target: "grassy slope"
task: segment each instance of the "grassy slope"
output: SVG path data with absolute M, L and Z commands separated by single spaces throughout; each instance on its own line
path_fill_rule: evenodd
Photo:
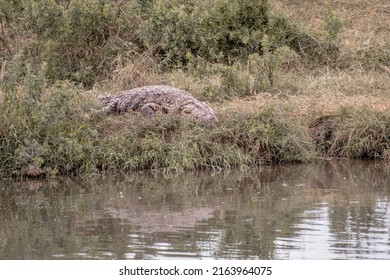
M 369 106 L 376 110 L 388 110 L 390 105 L 390 70 L 387 66 L 378 64 L 376 68 L 366 69 L 361 61 L 352 62 L 352 67 L 340 70 L 330 69 L 325 67 L 314 71 L 306 69 L 299 69 L 298 71 L 281 74 L 277 83 L 275 93 L 282 93 L 282 96 L 288 95 L 289 102 L 293 103 L 301 113 L 306 114 L 308 108 L 329 113 L 334 113 L 344 106 Z M 390 57 L 390 7 L 389 2 L 385 0 L 369 1 L 365 0 L 343 1 L 318 1 L 313 0 L 304 2 L 291 0 L 280 0 L 272 2 L 276 8 L 288 14 L 289 19 L 305 28 L 313 29 L 319 33 L 324 33 L 323 22 L 323 17 L 327 4 L 342 19 L 343 29 L 339 36 L 339 44 L 341 51 L 341 56 L 352 61 L 360 50 L 367 49 L 385 49 Z M 257 107 L 265 103 L 268 98 L 266 94 L 247 101 L 236 101 L 221 106 L 222 111 L 230 108 L 243 108 Z
M 375 0 L 373 1 L 363 0 L 343 1 L 339 0 L 332 1 L 310 0 L 306 1 L 282 0 L 273 1 L 275 7 L 287 13 L 290 19 L 297 23 L 308 26 L 315 29 L 319 32 L 324 32 L 323 27 L 323 15 L 327 5 L 343 20 L 343 29 L 340 35 L 341 41 L 341 45 L 344 51 L 352 51 L 361 48 L 366 48 L 375 45 L 385 46 L 389 44 L 390 32 L 390 6 L 388 0 Z
M 126 59 L 126 53 L 116 59 L 116 69 L 111 78 L 96 82 L 92 90 L 86 92 L 82 90 L 81 95 L 87 99 L 107 92 L 112 93 L 133 87 L 154 84 L 167 84 L 187 90 L 199 98 L 211 100 L 212 105 L 220 116 L 221 122 L 218 126 L 208 127 L 194 125 L 176 118 L 155 118 L 149 121 L 130 116 L 93 117 L 91 122 L 77 115 L 77 123 L 66 111 L 52 130 L 46 129 L 45 120 L 35 116 L 30 125 L 42 130 L 26 131 L 25 119 L 8 124 L 0 123 L 0 131 L 6 132 L 3 151 L 9 151 L 11 155 L 3 154 L 0 169 L 3 176 L 34 174 L 56 175 L 99 170 L 123 170 L 149 168 L 193 169 L 198 168 L 225 168 L 256 165 L 265 162 L 304 161 L 322 156 L 371 157 L 390 159 L 390 69 L 379 60 L 390 51 L 390 5 L 385 1 L 354 0 L 350 1 L 327 1 L 334 12 L 342 19 L 344 27 L 339 35 L 340 57 L 340 67 L 308 67 L 299 61 L 294 62 L 288 67 L 275 71 L 275 83 L 267 93 L 254 90 L 253 95 L 244 98 L 230 94 L 229 100 L 215 100 L 205 95 L 205 88 L 211 86 L 223 93 L 223 83 L 227 81 L 216 75 L 199 77 L 181 69 L 163 73 L 151 54 L 144 53 L 133 59 Z M 322 34 L 326 33 L 323 26 L 326 3 L 322 1 L 295 1 L 279 0 L 271 2 L 275 8 L 286 13 L 291 20 L 303 28 Z M 250 80 L 254 72 L 237 71 L 242 75 L 241 81 Z M 38 142 L 20 143 L 20 134 L 30 138 L 36 138 Z M 53 99 L 54 106 L 63 99 Z M 44 107 L 42 112 L 52 112 Z M 75 124 L 69 127 L 69 119 Z M 69 108 L 74 108 L 74 104 L 69 103 Z M 59 93 L 58 98 L 65 97 Z
M 390 70 L 387 66 L 377 62 L 376 57 L 361 58 L 362 55 L 367 55 L 366 51 L 380 50 L 380 56 L 390 51 L 390 6 L 387 0 L 370 1 L 366 0 L 342 1 L 306 1 L 279 0 L 272 1 L 273 9 L 287 14 L 288 18 L 302 28 L 324 35 L 324 15 L 329 7 L 343 21 L 343 29 L 339 35 L 340 59 L 348 61 L 349 67 L 329 67 L 323 66 L 314 69 L 299 65 L 285 71 L 278 71 L 274 87 L 268 92 L 259 92 L 255 95 L 243 98 L 237 97 L 228 101 L 214 102 L 213 106 L 224 121 L 229 119 L 233 112 L 246 112 L 254 114 L 271 107 L 279 118 L 291 119 L 300 125 L 309 126 L 326 116 L 332 116 L 332 139 L 324 139 L 332 143 L 319 143 L 327 146 L 327 154 L 333 156 L 369 157 L 376 156 L 387 158 L 387 146 L 375 142 L 377 138 L 387 139 L 387 135 L 378 136 L 378 134 L 388 134 L 388 127 L 383 122 L 387 120 L 390 107 Z M 180 70 L 168 73 L 160 73 L 152 61 L 144 57 L 136 63 L 124 66 L 117 71 L 118 76 L 114 78 L 114 83 L 109 83 L 104 87 L 113 92 L 127 87 L 126 80 L 139 81 L 139 85 L 159 83 L 165 83 L 188 90 L 196 96 L 202 98 L 205 86 L 211 83 L 218 87 L 223 81 L 217 77 L 207 77 L 208 81 L 196 78 Z M 97 95 L 102 89 L 97 87 L 91 93 Z M 118 124 L 118 120 L 108 119 L 108 125 L 112 123 Z M 381 147 L 371 147 L 377 144 Z M 371 131 L 366 130 L 371 126 Z

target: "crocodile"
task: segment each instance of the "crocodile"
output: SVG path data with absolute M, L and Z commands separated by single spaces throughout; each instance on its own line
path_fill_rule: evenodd
M 143 116 L 149 116 L 159 112 L 170 114 L 182 115 L 203 122 L 215 123 L 220 122 L 212 109 L 207 103 L 197 100 L 189 93 L 180 89 L 163 85 L 159 85 L 155 86 L 146 86 L 124 91 L 112 96 L 108 95 L 98 97 L 105 106 L 102 111 L 108 113 L 140 112 Z

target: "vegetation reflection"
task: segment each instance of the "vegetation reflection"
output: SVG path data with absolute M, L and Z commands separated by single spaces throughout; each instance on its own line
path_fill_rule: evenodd
M 200 172 L 173 174 L 132 173 L 120 176 L 92 177 L 46 181 L 32 181 L 15 183 L 3 182 L 0 194 L 0 258 L 5 259 L 81 259 L 86 258 L 109 259 L 204 258 L 265 259 L 292 258 L 294 250 L 305 252 L 305 235 L 318 237 L 318 249 L 325 248 L 322 255 L 311 258 L 382 258 L 388 254 L 390 247 L 388 240 L 384 239 L 390 226 L 389 203 L 390 183 L 388 166 L 378 163 L 340 161 L 306 165 L 294 165 L 267 167 L 257 170 L 223 173 Z M 327 231 L 327 236 L 321 236 L 323 228 Z

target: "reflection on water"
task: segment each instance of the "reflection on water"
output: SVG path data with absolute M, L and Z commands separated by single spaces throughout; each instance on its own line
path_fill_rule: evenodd
M 337 161 L 306 165 L 289 165 L 266 167 L 260 170 L 240 171 L 216 174 L 205 172 L 170 174 L 133 173 L 119 176 L 97 177 L 16 183 L 0 182 L 0 259 L 204 259 L 390 259 L 390 166 L 376 162 Z

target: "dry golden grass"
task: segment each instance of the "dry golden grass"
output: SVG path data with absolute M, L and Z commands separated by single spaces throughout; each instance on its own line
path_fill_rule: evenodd
M 318 69 L 315 71 L 307 71 L 287 73 L 283 73 L 277 78 L 276 88 L 283 92 L 290 94 L 294 94 L 313 95 L 318 96 L 332 94 L 336 93 L 350 96 L 355 95 L 389 96 L 390 88 L 390 76 L 386 73 L 375 71 L 361 71 L 360 69 L 354 70 L 331 70 L 324 68 L 326 69 Z
M 125 53 L 117 57 L 115 61 L 116 69 L 113 73 L 112 81 L 116 88 L 111 88 L 109 89 L 118 91 L 152 84 L 157 82 L 155 81 L 159 79 L 159 74 L 161 74 L 160 67 L 158 64 L 157 59 L 154 58 L 151 50 L 140 54 L 132 53 Z
M 328 5 L 334 13 L 339 16 L 343 23 L 343 28 L 340 37 L 342 50 L 352 51 L 373 46 L 384 46 L 390 44 L 390 2 L 387 0 L 353 0 L 349 1 L 339 0 L 328 1 L 318 0 L 309 0 L 305 1 L 295 0 L 274 0 L 273 3 L 274 7 L 286 13 L 291 20 L 304 26 L 308 26 L 310 29 L 314 29 L 320 33 L 324 33 L 324 17 Z
M 301 95 L 297 96 L 281 95 L 273 96 L 267 93 L 261 93 L 253 97 L 242 99 L 233 100 L 233 101 L 215 105 L 216 111 L 220 114 L 228 114 L 231 112 L 255 112 L 266 106 L 278 108 L 286 114 L 295 119 L 303 119 L 310 120 L 315 119 L 316 116 L 331 115 L 336 114 L 346 107 L 352 107 L 356 109 L 363 108 L 367 108 L 376 111 L 381 112 L 390 111 L 390 98 L 374 96 L 364 95 L 348 96 L 337 93 L 319 96 L 311 96 Z
M 271 106 L 282 109 L 289 115 L 298 118 L 308 116 L 324 115 L 335 114 L 345 107 L 351 107 L 358 108 L 365 107 L 377 111 L 386 111 L 390 110 L 390 75 L 373 71 L 348 70 L 344 71 L 323 69 L 319 69 L 315 71 L 297 71 L 279 74 L 275 88 L 271 93 L 260 93 L 255 96 L 234 100 L 220 104 L 215 104 L 216 111 L 220 113 L 226 114 L 232 111 L 243 112 L 254 112 L 265 106 Z

